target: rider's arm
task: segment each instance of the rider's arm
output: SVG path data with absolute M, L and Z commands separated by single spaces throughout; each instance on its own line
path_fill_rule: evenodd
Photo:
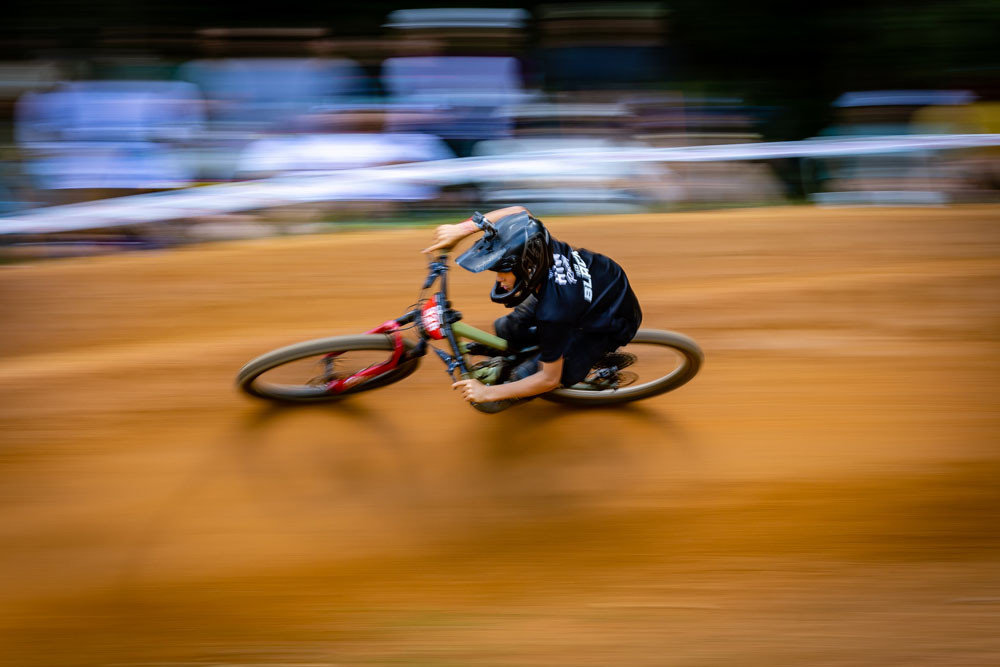
M 553 362 L 542 362 L 539 371 L 525 378 L 514 382 L 496 385 L 485 385 L 474 379 L 464 380 L 454 383 L 452 387 L 461 389 L 466 400 L 481 403 L 517 398 L 524 398 L 548 392 L 559 387 L 563 365 L 562 357 Z
M 462 223 L 441 225 L 436 228 L 434 240 L 431 245 L 424 249 L 423 253 L 429 253 L 442 249 L 449 249 L 465 238 L 482 230 L 471 217 Z M 483 215 L 486 220 L 493 224 L 511 214 L 522 212 L 530 212 L 522 206 L 511 206 L 489 212 Z
M 491 223 L 495 223 L 507 216 L 522 212 L 527 212 L 530 216 L 530 211 L 524 207 L 519 205 L 494 210 L 484 215 Z
M 502 400 L 510 398 L 525 398 L 550 391 L 560 386 L 567 343 L 572 334 L 572 326 L 564 322 L 543 321 L 537 323 L 540 368 L 536 373 L 520 380 L 504 384 L 476 387 L 486 391 L 488 401 Z

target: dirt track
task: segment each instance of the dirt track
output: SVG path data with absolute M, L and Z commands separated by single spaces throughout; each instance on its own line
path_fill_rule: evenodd
M 0 663 L 15 665 L 789 665 L 992 665 L 1000 663 L 1000 411 L 1000 208 L 821 210 L 803 208 L 548 221 L 556 236 L 612 255 L 626 267 L 644 305 L 647 326 L 683 331 L 703 344 L 708 362 L 696 380 L 676 392 L 625 408 L 580 411 L 540 401 L 491 417 L 462 405 L 433 356 L 406 382 L 335 406 L 280 409 L 235 394 L 230 383 L 238 366 L 257 354 L 300 339 L 361 331 L 403 312 L 416 296 L 429 229 L 289 238 L 123 256 L 8 266 L 0 269 L 4 321 L 0 353 Z M 488 277 L 454 273 L 454 301 L 472 324 L 485 325 L 501 312 L 485 299 Z

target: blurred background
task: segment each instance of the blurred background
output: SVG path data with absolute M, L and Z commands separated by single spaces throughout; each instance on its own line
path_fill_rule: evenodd
M 672 0 L 661 3 L 436 3 L 429 8 L 390 2 L 233 5 L 189 0 L 13 0 L 0 15 L 0 476 L 0 665 L 15 667 L 317 667 L 321 665 L 730 667 L 983 666 L 1000 664 L 1000 301 L 1000 149 L 955 139 L 1000 131 L 998 0 L 809 3 Z M 429 226 L 509 203 L 529 205 L 560 240 L 603 252 L 625 266 L 649 327 L 683 332 L 707 352 L 699 377 L 674 393 L 626 406 L 582 411 L 538 400 L 497 415 L 479 414 L 459 400 L 433 354 L 406 381 L 327 405 L 288 408 L 252 400 L 232 387 L 238 368 L 268 350 L 299 341 L 365 331 L 409 308 L 425 275 Z M 486 299 L 491 276 L 455 271 L 448 286 L 467 323 L 487 329 L 503 309 Z M 926 136 L 953 138 L 960 147 L 825 155 L 808 147 L 868 141 L 911 147 Z M 795 141 L 796 156 L 766 157 L 768 146 Z
M 806 4 L 775 1 L 749 5 L 726 0 L 610 3 L 435 3 L 432 9 L 391 2 L 369 2 L 347 11 L 333 5 L 233 7 L 217 3 L 18 0 L 0 28 L 0 214 L 10 216 L 52 205 L 263 178 L 326 174 L 340 170 L 476 156 L 513 157 L 530 153 L 637 147 L 683 147 L 835 137 L 1000 132 L 998 5 L 994 0 Z M 542 214 L 652 211 L 784 203 L 938 203 L 998 200 L 1000 149 L 991 147 L 828 158 L 812 157 L 693 162 L 580 161 L 557 169 L 531 168 L 443 181 L 366 181 L 318 201 L 241 212 L 195 210 L 170 226 L 80 231 L 45 240 L 92 241 L 87 250 L 317 230 L 332 222 L 448 219 L 457 211 L 521 203 Z

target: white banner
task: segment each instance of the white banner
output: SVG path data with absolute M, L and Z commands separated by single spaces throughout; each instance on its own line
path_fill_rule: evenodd
M 377 182 L 432 183 L 440 186 L 487 181 L 520 173 L 570 174 L 584 165 L 596 162 L 687 162 L 760 160 L 807 157 L 817 158 L 957 149 L 1000 145 L 1000 134 L 969 134 L 965 135 L 910 135 L 813 139 L 790 142 L 756 143 L 668 148 L 616 148 L 535 152 L 497 157 L 476 157 L 284 176 L 261 180 L 184 189 L 69 205 L 42 208 L 0 219 L 0 234 L 37 234 L 132 225 L 212 214 L 255 210 L 301 203 L 350 199 L 351 193 L 363 185 Z

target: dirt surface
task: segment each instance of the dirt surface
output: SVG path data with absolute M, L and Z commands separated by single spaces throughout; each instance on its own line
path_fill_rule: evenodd
M 0 269 L 4 321 L 0 348 L 0 663 L 14 665 L 722 665 L 1000 665 L 1000 413 L 1000 207 L 943 209 L 782 209 L 548 220 L 556 237 L 615 256 L 626 268 L 644 305 L 646 326 L 682 331 L 700 341 L 708 357 L 700 376 L 678 391 L 627 407 L 586 410 L 537 401 L 498 415 L 483 415 L 462 404 L 434 356 L 403 383 L 334 405 L 282 409 L 235 393 L 232 378 L 243 362 L 274 347 L 310 338 L 362 331 L 404 312 L 417 296 L 428 229 L 341 233 L 9 266 Z M 503 312 L 486 299 L 489 277 L 455 272 L 453 297 L 469 322 L 483 327 Z

